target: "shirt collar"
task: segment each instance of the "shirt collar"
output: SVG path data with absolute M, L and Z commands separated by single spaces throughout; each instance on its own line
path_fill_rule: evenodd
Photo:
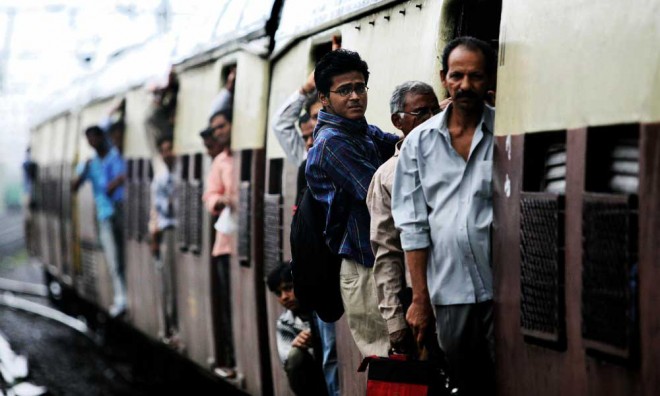
M 405 137 L 402 137 L 395 145 L 395 151 L 393 156 L 396 157 L 398 157 L 400 152 L 400 150 L 404 141 Z
M 318 116 L 318 121 L 313 134 L 316 139 L 318 132 L 322 126 L 326 125 L 333 127 L 351 134 L 366 134 L 368 126 L 366 119 L 366 117 L 356 121 L 347 119 L 343 117 L 320 110 Z
M 492 134 L 494 131 L 494 120 L 495 108 L 485 104 L 483 109 L 481 118 L 475 129 L 476 130 L 482 129 L 485 134 L 487 132 Z M 449 111 L 454 105 L 450 103 L 440 115 L 437 126 L 439 131 L 447 138 L 450 139 L 449 130 L 447 124 L 448 119 Z

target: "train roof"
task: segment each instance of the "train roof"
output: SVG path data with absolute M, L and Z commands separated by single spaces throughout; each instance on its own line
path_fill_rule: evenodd
M 191 24 L 190 28 L 178 36 L 177 48 L 173 58 L 175 64 L 197 63 L 197 59 L 207 57 L 210 53 L 215 55 L 224 48 L 232 48 L 238 45 L 243 45 L 257 38 L 265 38 L 268 34 L 267 26 L 271 18 L 277 18 L 281 1 L 273 0 L 227 0 L 223 2 L 217 2 L 214 8 L 208 11 L 208 15 L 200 15 L 199 22 Z M 265 46 L 255 51 L 262 55 L 267 55 L 269 40 L 267 37 Z
M 327 0 L 321 1 L 299 0 L 286 0 L 283 7 L 279 24 L 275 36 L 275 45 L 272 55 L 273 59 L 279 56 L 298 40 L 374 11 L 378 9 L 387 7 L 397 3 L 402 3 L 402 0 Z
M 117 53 L 101 68 L 90 72 L 77 78 L 69 85 L 51 93 L 45 95 L 41 102 L 37 104 L 36 108 L 33 113 L 32 125 L 38 125 L 64 113 L 75 111 L 93 102 L 107 99 L 134 88 L 141 86 L 150 81 L 164 80 L 168 73 L 175 41 L 171 34 L 152 38 L 141 44 L 124 49 Z
M 210 56 L 216 56 L 219 50 L 240 45 L 249 45 L 249 41 L 267 36 L 267 26 L 279 1 L 275 0 L 228 0 L 211 4 L 206 11 L 200 13 L 199 20 L 193 20 L 188 29 L 176 36 L 170 34 L 154 37 L 143 43 L 119 51 L 102 67 L 79 77 L 72 83 L 56 91 L 44 95 L 44 99 L 35 105 L 31 125 L 36 126 L 62 114 L 79 109 L 91 103 L 107 99 L 137 87 L 152 83 L 164 83 L 171 65 L 195 63 Z M 258 52 L 263 56 L 267 56 L 268 40 L 253 46 L 252 52 Z

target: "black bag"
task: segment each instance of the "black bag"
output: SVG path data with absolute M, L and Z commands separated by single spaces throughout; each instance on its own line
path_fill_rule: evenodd
M 294 215 L 292 221 L 290 239 L 292 255 L 292 271 L 295 295 L 302 308 L 316 311 L 317 315 L 324 321 L 329 323 L 337 321 L 344 314 L 344 309 L 340 291 L 339 274 L 341 263 L 341 257 L 331 252 L 325 242 L 324 234 L 325 222 L 324 210 L 321 203 L 315 200 L 310 191 L 306 189 Z

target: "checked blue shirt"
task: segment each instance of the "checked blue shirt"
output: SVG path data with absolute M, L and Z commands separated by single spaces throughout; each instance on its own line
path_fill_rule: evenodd
M 370 217 L 365 201 L 370 182 L 375 172 L 382 163 L 393 155 L 395 145 L 400 138 L 396 135 L 385 133 L 375 126 L 367 124 L 366 119 L 353 121 L 320 110 L 317 125 L 314 132 L 314 144 L 308 154 L 306 173 L 307 183 L 314 198 L 322 203 L 326 213 L 325 238 L 329 248 L 341 256 L 352 259 L 366 267 L 373 267 L 374 257 L 370 242 Z

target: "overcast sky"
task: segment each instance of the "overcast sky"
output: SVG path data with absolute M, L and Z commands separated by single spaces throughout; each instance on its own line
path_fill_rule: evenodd
M 20 164 L 23 160 L 28 138 L 27 132 L 30 113 L 36 102 L 58 87 L 65 87 L 74 77 L 87 70 L 99 68 L 111 54 L 122 48 L 142 42 L 169 27 L 175 31 L 187 25 L 210 4 L 219 1 L 207 0 L 17 0 L 0 0 L 0 184 L 19 175 Z M 165 21 L 162 10 L 167 10 L 169 18 Z

